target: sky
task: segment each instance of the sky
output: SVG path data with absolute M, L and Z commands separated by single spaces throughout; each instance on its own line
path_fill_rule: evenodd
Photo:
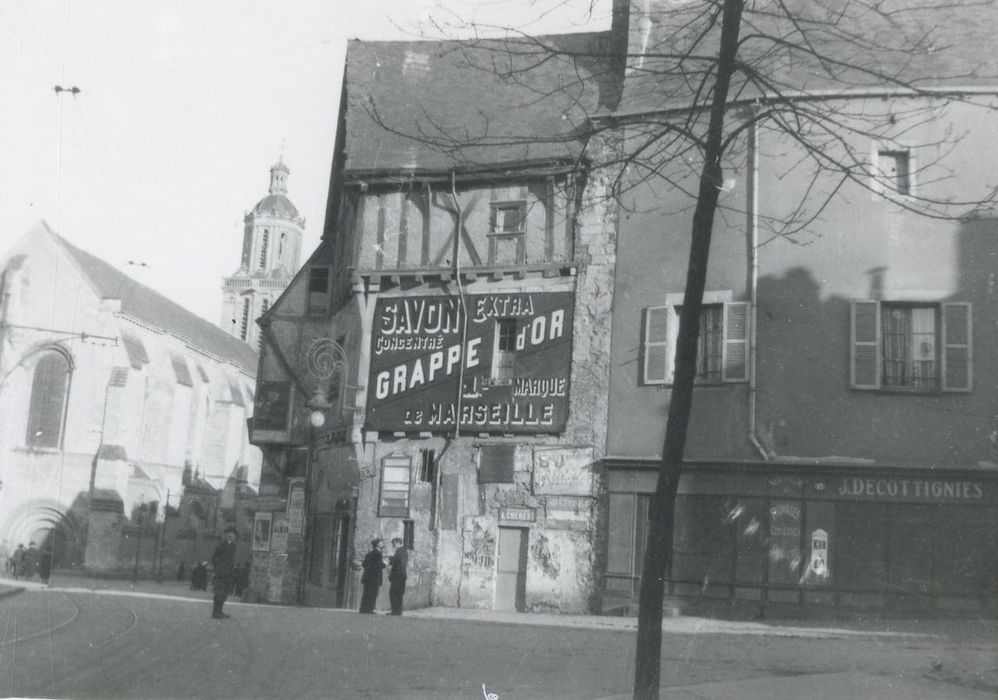
M 41 219 L 73 244 L 92 253 L 210 321 L 219 322 L 222 278 L 235 272 L 240 262 L 244 214 L 268 193 L 270 167 L 281 157 L 289 168 L 288 195 L 306 220 L 303 260 L 317 246 L 322 230 L 347 38 L 389 40 L 467 36 L 469 20 L 487 34 L 509 25 L 534 34 L 602 30 L 610 25 L 610 0 L 383 0 L 376 2 L 305 0 L 281 4 L 268 0 L 166 0 L 154 3 L 131 0 L 0 0 L 0 257 Z M 80 92 L 55 92 L 56 85 Z

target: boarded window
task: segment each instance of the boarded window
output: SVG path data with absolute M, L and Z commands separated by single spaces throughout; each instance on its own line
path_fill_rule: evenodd
M 67 358 L 59 352 L 44 352 L 38 360 L 34 368 L 27 426 L 26 445 L 34 447 L 58 448 L 61 444 L 64 410 L 69 386 L 70 368 Z
M 515 445 L 492 445 L 479 447 L 479 483 L 513 483 Z

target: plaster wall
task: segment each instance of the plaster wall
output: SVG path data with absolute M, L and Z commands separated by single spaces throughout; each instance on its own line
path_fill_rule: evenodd
M 997 341 L 994 272 L 998 246 L 998 225 L 987 215 L 959 220 L 925 218 L 874 195 L 862 183 L 844 184 L 821 211 L 815 210 L 837 184 L 821 177 L 807 191 L 811 178 L 800 167 L 802 152 L 788 139 L 762 128 L 759 139 L 759 272 L 756 334 L 758 339 L 758 435 L 764 446 L 778 457 L 862 459 L 905 464 L 970 464 L 998 462 L 994 434 L 998 399 L 990 389 L 998 378 L 998 367 L 992 349 Z M 666 294 L 683 292 L 692 206 L 677 190 L 660 183 L 628 192 L 620 227 L 613 327 L 614 346 L 609 453 L 619 456 L 659 456 L 670 394 L 668 386 L 643 386 L 640 380 L 643 309 L 664 304 Z M 907 394 L 856 390 L 849 387 L 850 301 L 858 299 L 960 301 L 973 303 L 973 390 L 968 393 Z M 988 165 L 998 157 L 998 146 L 989 137 L 992 118 L 982 108 L 912 98 L 860 101 L 848 106 L 865 114 L 928 108 L 936 117 L 914 126 L 904 135 L 916 168 L 914 186 L 919 196 L 966 201 L 986 195 Z M 687 458 L 755 458 L 748 440 L 747 383 L 697 387 L 687 453 Z M 749 299 L 748 241 L 745 208 L 746 164 L 743 147 L 725 169 L 732 188 L 723 194 L 712 243 L 706 290 L 729 290 L 734 300 Z M 816 219 L 792 235 L 775 235 L 764 223 L 784 218 L 802 200 Z M 851 135 L 857 149 L 873 154 L 885 145 Z

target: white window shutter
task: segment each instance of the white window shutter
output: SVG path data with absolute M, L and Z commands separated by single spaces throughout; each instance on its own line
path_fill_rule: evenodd
M 970 392 L 972 384 L 972 340 L 971 303 L 946 303 L 942 305 L 943 311 L 943 348 L 942 387 L 944 391 L 957 392 Z
M 851 304 L 851 337 L 850 382 L 851 387 L 857 389 L 879 389 L 881 381 L 881 330 L 879 301 L 858 301 Z
M 665 384 L 668 380 L 668 323 L 669 309 L 665 306 L 648 307 L 645 312 L 644 365 L 643 384 Z
M 743 382 L 748 380 L 748 354 L 749 338 L 750 306 L 748 302 L 735 302 L 723 304 L 723 349 L 723 382 Z

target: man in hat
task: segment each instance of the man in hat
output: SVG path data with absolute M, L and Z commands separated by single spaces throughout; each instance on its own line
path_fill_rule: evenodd
M 363 573 L 361 579 L 363 590 L 359 613 L 374 614 L 378 592 L 383 580 L 383 572 L 384 562 L 382 550 L 384 545 L 380 538 L 376 538 L 371 541 L 371 549 L 366 555 L 362 564 Z
M 235 542 L 237 531 L 235 526 L 230 525 L 225 528 L 223 538 L 213 553 L 212 560 L 214 570 L 213 591 L 214 589 L 212 618 L 223 619 L 230 617 L 221 610 L 232 588 L 235 562 Z
M 406 587 L 407 575 L 408 554 L 402 538 L 394 537 L 391 543 L 394 548 L 394 553 L 391 557 L 391 565 L 389 573 L 389 596 L 391 607 L 391 614 L 401 616 L 403 612 L 403 599 Z

